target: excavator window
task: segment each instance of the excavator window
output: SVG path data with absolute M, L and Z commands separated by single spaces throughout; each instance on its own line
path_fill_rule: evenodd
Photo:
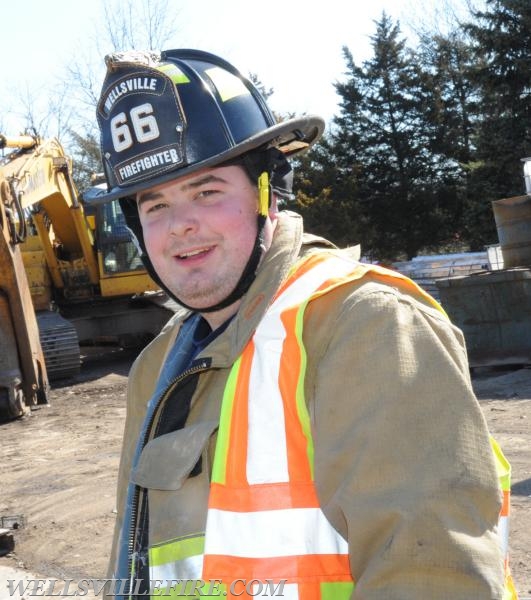
M 104 204 L 97 209 L 101 212 L 101 218 L 97 219 L 98 227 L 97 235 L 98 239 L 98 247 L 102 255 L 102 262 L 105 273 L 111 274 L 141 270 L 144 268 L 137 249 L 132 241 L 132 237 L 125 223 L 125 218 L 117 201 Z

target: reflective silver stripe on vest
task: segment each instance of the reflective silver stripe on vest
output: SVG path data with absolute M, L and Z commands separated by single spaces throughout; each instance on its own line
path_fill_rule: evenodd
M 348 546 L 343 537 L 333 528 L 320 508 L 295 508 L 243 513 L 212 509 L 208 510 L 207 533 L 205 541 L 205 553 L 257 558 L 321 554 L 348 554 Z
M 274 483 L 289 481 L 287 452 L 286 448 L 285 419 L 283 403 L 277 383 L 284 341 L 286 334 L 281 318 L 283 311 L 304 302 L 327 280 L 338 277 L 344 277 L 357 266 L 353 261 L 340 256 L 332 256 L 316 265 L 293 282 L 270 306 L 257 327 L 253 337 L 255 344 L 255 355 L 250 375 L 249 427 L 247 465 L 247 479 L 249 484 Z

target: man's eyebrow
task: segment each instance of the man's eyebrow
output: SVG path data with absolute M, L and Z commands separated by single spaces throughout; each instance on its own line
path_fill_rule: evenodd
M 191 189 L 195 189 L 203 185 L 211 183 L 227 183 L 226 179 L 216 175 L 212 174 L 207 174 L 201 177 L 183 185 L 181 189 L 184 191 Z
M 149 201 L 158 199 L 162 194 L 159 192 L 147 191 L 145 192 L 140 192 L 137 196 L 137 206 L 139 209 L 141 205 L 146 202 Z
M 216 175 L 211 174 L 207 174 L 186 184 L 181 187 L 181 191 L 188 191 L 202 186 L 203 185 L 213 183 L 227 183 L 226 179 Z M 148 191 L 144 192 L 140 192 L 137 196 L 137 203 L 138 209 L 145 202 L 159 199 L 162 195 L 162 193 L 157 191 Z

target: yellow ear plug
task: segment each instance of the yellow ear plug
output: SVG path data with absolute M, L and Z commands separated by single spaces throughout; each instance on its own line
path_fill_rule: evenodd
M 259 214 L 265 217 L 267 216 L 269 211 L 270 191 L 269 180 L 269 176 L 267 172 L 262 172 L 258 179 L 259 204 L 258 208 Z

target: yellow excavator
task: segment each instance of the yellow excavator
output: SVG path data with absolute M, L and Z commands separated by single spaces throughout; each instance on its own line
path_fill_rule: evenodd
M 145 271 L 117 201 L 97 207 L 84 205 L 72 178 L 72 163 L 57 138 L 42 140 L 35 136 L 8 137 L 0 134 L 0 224 L 2 231 L 0 240 L 0 420 L 19 417 L 36 405 L 48 403 L 49 382 L 74 376 L 80 369 L 81 348 L 86 345 L 114 344 L 124 347 L 141 345 L 157 334 L 178 307 L 162 292 Z

